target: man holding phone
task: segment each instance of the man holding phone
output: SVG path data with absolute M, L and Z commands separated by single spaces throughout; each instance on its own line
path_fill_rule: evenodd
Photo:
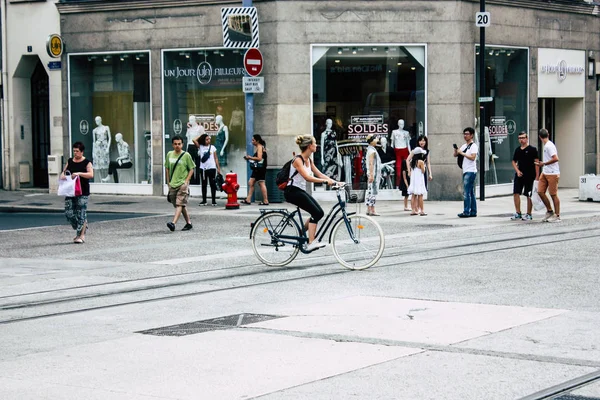
M 461 165 L 463 173 L 463 186 L 464 208 L 462 213 L 458 214 L 459 218 L 477 217 L 477 209 L 475 193 L 475 183 L 477 172 L 476 160 L 478 152 L 478 146 L 473 141 L 475 131 L 472 127 L 468 127 L 463 130 L 463 134 L 465 142 L 460 148 L 460 150 L 456 144 L 453 145 L 454 149 L 454 157 L 463 157 Z

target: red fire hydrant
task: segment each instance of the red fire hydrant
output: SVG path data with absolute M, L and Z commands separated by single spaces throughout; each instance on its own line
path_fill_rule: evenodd
M 239 209 L 240 206 L 238 202 L 237 192 L 240 186 L 237 182 L 237 174 L 232 172 L 226 174 L 225 183 L 221 186 L 226 194 L 227 192 L 227 198 L 226 209 Z

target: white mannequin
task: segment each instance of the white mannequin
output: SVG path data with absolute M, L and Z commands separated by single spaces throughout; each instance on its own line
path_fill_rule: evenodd
M 326 119 L 326 127 L 321 136 L 321 169 L 323 173 L 335 180 L 339 180 L 339 176 L 341 161 L 340 155 L 337 142 L 336 133 L 332 129 L 332 119 Z M 334 140 L 335 151 L 328 150 L 328 146 L 326 146 L 326 140 Z M 329 155 L 330 159 L 326 159 L 327 150 L 330 154 Z
M 226 152 L 225 150 L 227 146 L 229 139 L 229 130 L 227 126 L 223 122 L 223 117 L 220 115 L 216 115 L 215 121 L 219 129 L 218 129 L 215 142 L 215 146 L 217 149 L 219 157 L 219 163 L 222 167 L 227 165 Z
M 118 183 L 118 177 L 116 174 L 116 169 L 124 168 L 124 169 L 132 167 L 132 163 L 130 155 L 129 145 L 124 141 L 121 133 L 117 133 L 115 136 L 115 140 L 117 144 L 118 153 L 119 155 L 116 161 L 111 161 L 109 165 L 109 176 L 107 176 L 100 181 L 107 183 L 110 179 L 110 175 L 113 175 L 115 183 Z
M 97 126 L 93 131 L 93 137 L 92 160 L 97 177 L 101 179 L 107 176 L 107 172 L 110 160 L 110 155 L 111 135 L 109 126 L 102 124 L 102 117 L 96 116 L 95 121 Z
M 405 123 L 403 119 L 399 119 L 398 122 L 398 129 L 393 131 L 391 136 L 391 146 L 398 149 L 407 148 L 410 153 L 410 149 L 411 151 L 410 144 L 410 135 L 408 131 L 404 130 Z
M 190 115 L 188 121 L 186 134 L 187 142 L 187 146 L 195 146 L 193 140 L 205 133 L 205 130 L 203 126 L 197 123 L 195 115 Z M 188 151 L 189 153 L 189 148 Z
M 394 149 L 396 157 L 396 173 L 395 186 L 399 187 L 402 174 L 402 164 L 408 157 L 411 150 L 410 145 L 410 135 L 408 131 L 404 130 L 405 123 L 403 119 L 398 119 L 398 129 L 392 131 L 391 140 L 391 145 Z

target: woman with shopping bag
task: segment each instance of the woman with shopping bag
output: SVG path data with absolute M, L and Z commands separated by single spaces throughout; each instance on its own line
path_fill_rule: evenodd
M 73 157 L 69 159 L 60 176 L 59 187 L 59 195 L 65 195 L 65 214 L 68 221 L 76 232 L 76 236 L 72 241 L 79 244 L 85 242 L 85 234 L 87 227 L 87 207 L 90 191 L 89 180 L 94 178 L 94 172 L 92 162 L 84 157 L 84 145 L 80 142 L 75 142 L 72 149 Z M 78 185 L 81 190 L 76 190 Z

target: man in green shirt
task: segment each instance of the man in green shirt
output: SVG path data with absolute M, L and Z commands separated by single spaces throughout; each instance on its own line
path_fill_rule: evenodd
M 182 150 L 183 144 L 182 136 L 176 135 L 172 139 L 172 145 L 174 150 L 167 153 L 165 160 L 166 179 L 169 189 L 168 198 L 175 208 L 175 213 L 172 222 L 166 223 L 171 232 L 175 230 L 175 225 L 182 213 L 186 221 L 183 231 L 192 230 L 191 220 L 186 209 L 189 195 L 189 184 L 194 172 L 196 166 L 190 154 Z

